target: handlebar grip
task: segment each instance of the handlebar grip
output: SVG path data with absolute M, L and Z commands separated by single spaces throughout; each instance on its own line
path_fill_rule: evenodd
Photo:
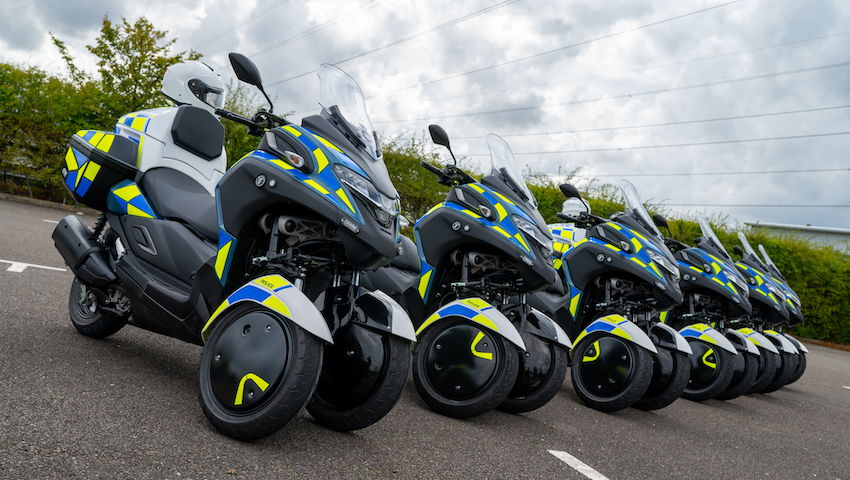
M 425 161 L 420 161 L 420 165 L 431 172 L 440 176 L 444 176 L 443 175 L 442 171 L 429 163 Z

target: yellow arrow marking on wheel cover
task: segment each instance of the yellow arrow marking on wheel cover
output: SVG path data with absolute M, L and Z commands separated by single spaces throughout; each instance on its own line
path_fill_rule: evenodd
M 264 391 L 268 388 L 269 384 L 258 376 L 252 373 L 249 373 L 242 377 L 236 394 L 236 398 L 234 402 L 234 406 L 238 406 L 242 405 L 244 393 L 244 386 L 246 381 L 250 379 L 263 391 Z
M 484 332 L 479 331 L 474 340 L 471 346 L 471 351 L 475 356 L 489 360 L 492 360 L 494 354 L 487 352 L 480 352 L 476 350 L 476 346 L 480 341 L 480 340 L 484 338 Z
M 595 351 L 595 355 L 593 356 L 583 356 L 582 361 L 583 363 L 587 362 L 591 362 L 597 360 L 600 354 L 599 342 L 595 341 L 593 344 L 593 347 Z
M 704 355 L 703 354 L 702 360 L 705 365 L 713 369 L 716 369 L 716 363 L 711 363 L 713 362 L 708 361 L 708 357 L 713 353 L 713 349 L 708 349 Z

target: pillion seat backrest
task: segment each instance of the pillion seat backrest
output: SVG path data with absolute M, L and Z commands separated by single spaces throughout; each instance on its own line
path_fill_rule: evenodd
M 201 108 L 189 105 L 184 105 L 179 107 L 172 124 L 171 133 L 175 144 L 208 161 L 216 159 L 221 155 L 224 144 L 224 126 L 212 114 Z

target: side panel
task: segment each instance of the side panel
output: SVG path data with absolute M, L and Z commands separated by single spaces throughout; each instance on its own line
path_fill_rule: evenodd
M 785 336 L 775 331 L 771 330 L 765 330 L 763 333 L 778 341 L 782 350 L 788 353 L 795 354 L 799 355 L 799 352 L 792 342 L 788 340 Z
M 280 275 L 268 275 L 251 281 L 238 289 L 227 298 L 211 316 L 201 332 L 202 338 L 206 342 L 222 313 L 237 303 L 248 301 L 263 305 L 284 316 L 317 337 L 328 343 L 333 343 L 332 336 L 324 319 L 320 313 L 305 295 L 292 284 Z
M 682 336 L 686 338 L 695 338 L 702 341 L 713 344 L 728 351 L 734 355 L 737 355 L 737 351 L 733 344 L 719 332 L 706 324 L 699 323 L 697 324 L 689 325 L 679 331 Z
M 577 338 L 573 344 L 577 344 L 585 336 L 591 333 L 599 331 L 607 332 L 630 341 L 657 355 L 657 349 L 647 334 L 639 327 L 627 319 L 617 314 L 613 314 L 598 319 L 585 328 Z
M 773 343 L 761 334 L 749 328 L 738 329 L 737 331 L 745 336 L 757 346 L 765 349 L 775 354 L 779 354 L 778 350 L 773 344 Z
M 678 332 L 670 326 L 663 323 L 656 323 L 653 325 L 653 329 L 658 328 L 665 331 L 669 335 L 674 339 L 677 350 L 685 353 L 689 355 L 693 354 L 692 350 L 686 339 Z
M 526 348 L 520 334 L 511 322 L 500 312 L 483 299 L 474 297 L 460 300 L 456 300 L 440 308 L 425 321 L 415 333 L 419 335 L 430 326 L 444 318 L 451 317 L 461 317 L 481 325 L 501 335 L 524 351 Z
M 394 300 L 384 292 L 377 290 L 378 291 L 364 293 L 364 296 L 370 295 L 378 299 L 384 304 L 389 306 L 391 322 L 390 325 L 390 334 L 409 340 L 416 343 L 416 335 L 411 321 L 405 310 Z

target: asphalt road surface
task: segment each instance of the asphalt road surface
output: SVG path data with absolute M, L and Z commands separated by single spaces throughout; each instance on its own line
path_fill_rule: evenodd
M 107 340 L 96 341 L 77 334 L 68 317 L 68 297 L 72 277 L 49 237 L 57 221 L 70 212 L 0 201 L 0 478 L 195 478 L 447 478 L 672 479 L 691 478 L 804 479 L 850 479 L 850 353 L 809 345 L 808 369 L 800 381 L 767 395 L 749 395 L 733 400 L 696 403 L 680 399 L 662 411 L 648 412 L 630 409 L 608 415 L 583 406 L 568 380 L 550 404 L 522 416 L 493 412 L 468 420 L 448 419 L 429 410 L 410 383 L 398 405 L 380 423 L 354 433 L 338 433 L 318 426 L 306 412 L 286 428 L 266 439 L 247 443 L 234 441 L 216 432 L 203 415 L 197 397 L 197 368 L 202 348 L 128 326 Z M 560 458 L 576 459 L 593 470 L 572 466 Z

